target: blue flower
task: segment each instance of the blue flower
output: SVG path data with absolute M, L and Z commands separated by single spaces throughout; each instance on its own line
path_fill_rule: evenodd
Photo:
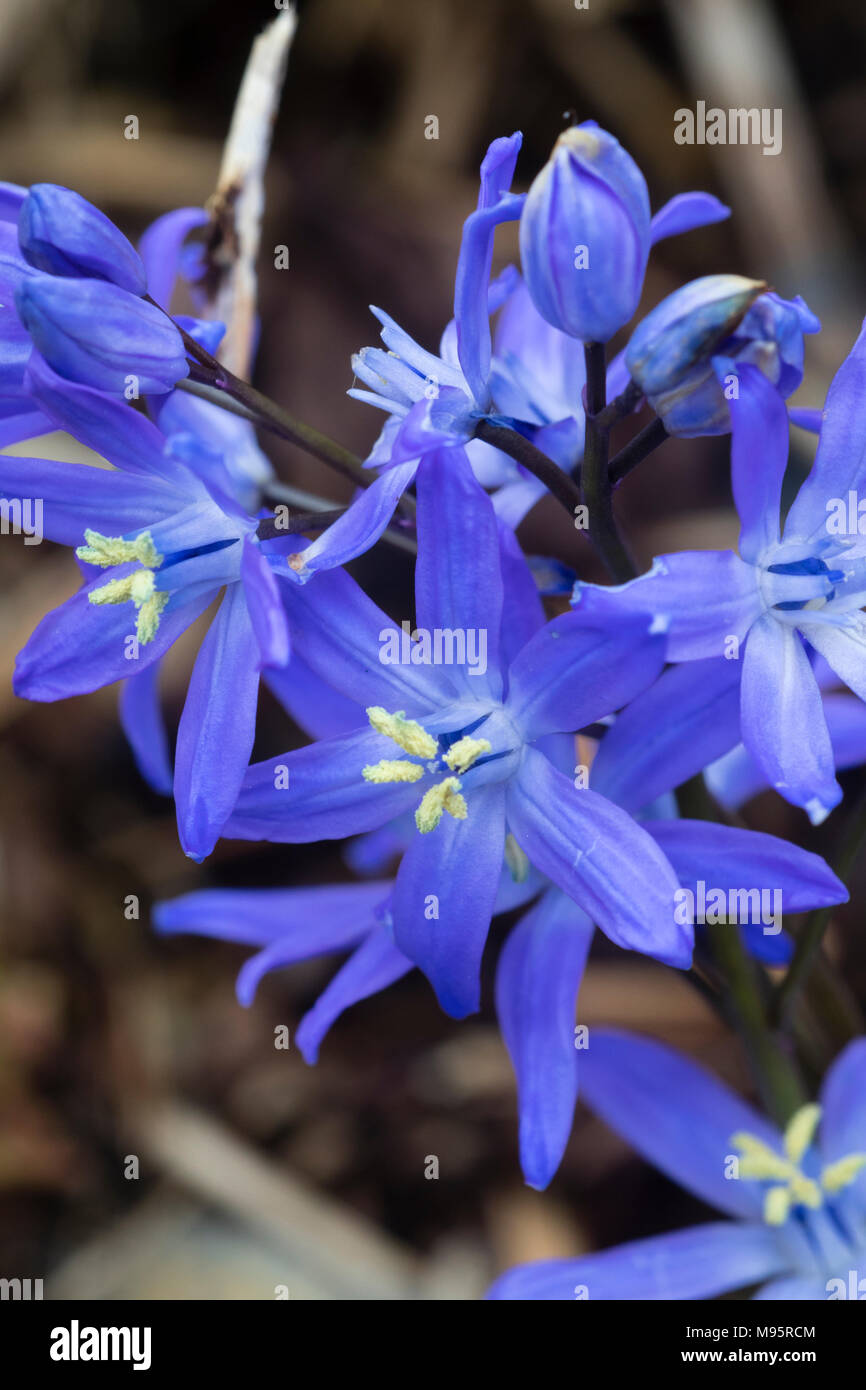
M 663 658 L 664 639 L 650 634 L 647 619 L 611 625 L 605 596 L 594 596 L 585 608 L 538 627 L 539 596 L 510 530 L 498 528 L 491 504 L 457 450 L 431 456 L 418 478 L 419 555 L 416 570 L 417 643 L 380 612 L 342 571 L 325 572 L 313 586 L 291 588 L 287 598 L 295 650 L 320 678 L 360 705 L 356 730 L 251 767 L 225 833 L 228 837 L 297 842 L 362 834 L 414 810 L 417 832 L 399 867 L 392 906 L 396 946 L 427 973 L 446 1011 L 460 1017 L 478 1008 L 479 968 L 509 834 L 536 868 L 565 890 L 614 938 L 684 966 L 691 956 L 691 929 L 673 923 L 670 907 L 677 884 L 670 867 L 647 833 L 627 815 L 590 790 L 577 789 L 549 757 L 548 736 L 574 730 L 624 704 L 656 676 Z M 440 640 L 451 648 L 436 661 L 430 643 Z M 470 643 L 485 657 L 470 661 Z
M 660 556 L 649 573 L 609 593 L 624 611 L 662 613 L 669 622 L 669 657 L 675 662 L 701 662 L 725 711 L 709 738 L 719 737 L 708 763 L 742 740 L 774 788 L 789 801 L 804 808 L 816 824 L 841 800 L 821 697 L 806 645 L 821 654 L 842 682 L 863 700 L 866 696 L 866 586 L 866 540 L 859 530 L 857 491 L 862 484 L 866 463 L 860 439 L 866 336 L 862 334 L 831 385 L 825 407 L 817 456 L 789 511 L 780 535 L 780 497 L 788 450 L 788 419 L 782 397 L 755 365 L 715 359 L 719 379 L 734 372 L 742 388 L 732 401 L 732 485 L 741 522 L 740 551 L 686 552 Z M 674 703 L 659 711 L 662 723 L 679 723 L 683 712 Z M 739 690 L 739 728 L 730 715 Z
M 58 185 L 43 183 L 30 186 L 20 208 L 18 227 L 20 248 L 25 259 L 38 270 L 59 276 L 90 277 L 110 282 L 136 296 L 144 295 L 147 290 L 147 279 L 141 259 L 129 241 L 105 215 L 77 193 Z
M 557 329 L 585 342 L 607 342 L 637 312 L 650 248 L 655 240 L 726 217 L 730 211 L 708 194 L 690 194 L 674 200 L 651 221 L 648 191 L 641 170 L 614 137 L 590 120 L 565 131 L 558 139 L 550 159 L 532 184 L 521 215 L 520 236 L 522 270 L 530 292 L 541 315 Z
M 730 275 L 716 275 L 696 280 L 667 297 L 638 325 L 625 352 L 625 366 L 671 434 L 687 437 L 725 433 L 731 430 L 727 396 L 741 384 L 728 370 L 719 381 L 711 359 L 716 356 L 737 363 L 754 363 L 785 399 L 797 389 L 803 378 L 804 334 L 818 332 L 821 325 L 800 298 L 787 302 L 774 293 L 760 294 L 761 283 Z
M 693 1300 L 759 1285 L 756 1299 L 818 1301 L 862 1296 L 866 1260 L 866 1039 L 855 1040 L 838 1058 L 824 1080 L 819 1103 L 796 1112 L 783 1133 L 707 1071 L 663 1045 L 623 1033 L 593 1030 L 583 1063 L 582 1092 L 590 1107 L 650 1162 L 704 1202 L 732 1218 L 634 1242 L 582 1258 L 544 1261 L 511 1270 L 498 1280 L 487 1296 L 495 1300 Z
M 180 836 L 185 851 L 197 860 L 209 853 L 234 803 L 252 749 L 260 669 L 286 665 L 289 653 L 287 623 L 274 572 L 287 566 L 284 558 L 256 538 L 257 520 L 233 501 L 230 478 L 220 475 L 219 461 L 189 435 L 166 437 L 141 414 L 97 392 L 62 381 L 34 354 L 28 369 L 30 392 L 52 422 L 117 466 L 111 471 L 35 458 L 0 458 L 0 488 L 7 499 L 39 497 L 43 504 L 45 537 L 75 547 L 86 580 L 76 595 L 42 621 L 17 659 L 14 687 L 22 698 L 50 701 L 93 690 L 141 672 L 126 688 L 124 720 L 144 769 L 158 786 L 167 780 L 166 755 L 156 701 L 155 680 L 141 678 L 224 589 L 224 594 L 195 663 L 178 733 L 174 778 Z

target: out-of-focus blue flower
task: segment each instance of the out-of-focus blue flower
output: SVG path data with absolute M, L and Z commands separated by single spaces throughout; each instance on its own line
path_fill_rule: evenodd
M 532 864 L 571 895 L 614 940 L 684 966 L 690 958 L 692 931 L 673 922 L 670 906 L 677 884 L 671 868 L 646 831 L 596 793 L 575 787 L 545 752 L 547 736 L 575 730 L 622 705 L 655 677 L 663 660 L 664 638 L 649 634 L 650 622 L 610 624 L 605 596 L 539 628 L 537 590 L 510 530 L 498 528 L 491 504 L 457 450 L 431 456 L 418 478 L 417 632 L 423 635 L 414 642 L 373 605 L 343 571 L 324 573 L 314 585 L 290 589 L 287 599 L 295 650 L 320 678 L 359 704 L 356 730 L 251 767 L 225 833 L 227 837 L 295 842 L 350 836 L 377 828 L 414 809 L 417 830 L 398 871 L 391 908 L 396 946 L 427 973 L 446 1011 L 460 1017 L 478 1008 L 479 967 L 510 832 Z M 274 767 L 286 768 L 288 786 L 281 785 Z
M 866 1038 L 849 1044 L 824 1079 L 819 1104 L 806 1106 L 794 1115 L 783 1133 L 709 1072 L 661 1044 L 624 1033 L 593 1030 L 582 1063 L 582 1095 L 592 1109 L 651 1163 L 701 1200 L 732 1218 L 641 1240 L 581 1258 L 544 1261 L 510 1270 L 497 1281 L 487 1296 L 495 1300 L 694 1300 L 759 1285 L 756 1299 L 816 1301 L 857 1297 L 866 1269 Z
M 137 296 L 147 292 L 147 280 L 141 259 L 129 241 L 105 215 L 76 192 L 55 184 L 41 183 L 30 187 L 20 209 L 18 225 L 19 243 L 24 258 L 38 270 L 59 276 L 91 277 L 108 281 Z
M 866 693 L 866 537 L 859 530 L 858 493 L 866 477 L 866 460 L 861 439 L 866 361 L 865 331 L 833 380 L 827 397 L 816 460 L 790 508 L 780 536 L 780 498 L 788 451 L 788 420 L 782 396 L 754 364 L 715 359 L 719 380 L 734 372 L 743 385 L 738 398 L 731 399 L 733 492 L 741 522 L 740 551 L 685 552 L 658 557 L 649 573 L 608 593 L 624 610 L 661 614 L 669 621 L 669 657 L 675 662 L 704 662 L 712 683 L 693 707 L 699 721 L 714 699 L 722 701 L 702 750 L 706 764 L 742 740 L 771 784 L 785 799 L 805 809 L 815 824 L 822 820 L 843 795 L 835 778 L 833 750 L 806 644 L 822 655 L 835 673 L 862 701 Z M 682 735 L 684 713 L 677 701 L 667 701 L 657 711 L 660 727 L 670 726 L 674 742 Z M 739 729 L 735 713 L 739 697 Z
M 170 318 L 156 306 L 111 283 L 102 280 L 65 278 L 38 273 L 23 278 L 15 293 L 17 312 L 33 343 L 47 363 L 63 378 L 115 395 L 165 392 L 188 375 L 189 367 L 181 334 Z
M 625 365 L 671 434 L 687 437 L 725 433 L 731 429 L 728 402 L 732 393 L 741 389 L 739 376 L 727 372 L 720 381 L 712 364 L 714 356 L 738 363 L 753 363 L 786 399 L 802 382 L 804 352 L 803 335 L 820 330 L 820 324 L 800 298 L 787 302 L 774 293 L 761 293 L 762 283 L 731 275 L 716 275 L 695 280 L 667 297 L 638 325 L 625 352 Z
M 143 769 L 156 786 L 171 781 L 154 683 L 146 673 L 221 592 L 225 591 L 196 661 L 180 723 L 175 760 L 174 787 L 181 843 L 193 859 L 208 855 L 234 803 L 252 749 L 260 670 L 287 664 L 289 653 L 288 627 L 274 572 L 287 567 L 277 544 L 257 541 L 257 521 L 233 500 L 229 477 L 221 475 L 219 462 L 192 435 L 165 436 L 140 413 L 91 389 L 61 381 L 35 353 L 28 368 L 29 391 L 50 420 L 117 466 L 111 471 L 35 458 L 0 458 L 0 489 L 6 499 L 38 497 L 42 501 L 44 536 L 75 548 L 85 576 L 84 588 L 41 622 L 18 658 L 14 686 L 20 697 L 46 702 L 99 688 L 138 673 L 124 688 L 124 725 Z

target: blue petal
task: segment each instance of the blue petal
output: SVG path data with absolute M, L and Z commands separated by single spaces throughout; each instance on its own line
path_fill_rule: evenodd
M 500 1027 L 518 1079 L 521 1165 L 528 1184 L 541 1190 L 547 1186 L 558 1168 L 571 1131 L 577 1094 L 578 1072 L 574 1033 L 576 1000 L 593 932 L 592 924 L 569 897 L 551 887 L 511 932 L 499 958 L 496 982 L 496 1001 Z
M 823 657 L 839 678 L 862 700 L 866 700 L 866 616 L 860 612 L 845 614 L 838 624 L 801 621 L 799 628 L 808 641 Z
M 758 571 L 731 551 L 685 551 L 658 556 L 647 573 L 622 585 L 605 588 L 603 592 L 614 597 L 622 612 L 642 612 L 657 619 L 667 634 L 669 660 L 677 662 L 724 656 L 728 637 L 735 636 L 741 641 L 764 607 L 758 588 Z M 598 587 L 579 583 L 575 588 L 575 603 L 587 591 Z
M 392 908 L 395 942 L 402 952 L 428 976 L 446 1013 L 458 1019 L 478 1010 L 480 1003 L 480 965 L 497 893 L 505 843 L 504 786 L 500 783 L 477 788 L 468 797 L 468 818 L 459 821 L 445 814 L 436 830 L 415 837 L 406 852 L 397 875 Z
M 127 535 L 173 514 L 184 502 L 183 497 L 156 477 L 148 478 L 87 465 L 4 454 L 0 459 L 0 492 L 5 500 L 39 500 L 42 504 L 42 531 L 44 538 L 70 546 L 84 545 L 84 532 L 88 527 L 113 536 Z
M 33 353 L 28 368 L 28 386 L 34 398 L 54 423 L 121 470 L 163 477 L 182 486 L 189 492 L 188 472 L 165 455 L 165 438 L 158 428 L 141 413 L 88 387 L 69 382 L 58 376 L 38 354 Z
M 860 1038 L 850 1043 L 836 1060 L 824 1080 L 821 1096 L 823 1109 L 820 1138 L 822 1159 L 826 1163 L 831 1163 L 849 1154 L 866 1152 L 866 1039 Z
M 764 550 L 779 541 L 781 493 L 788 455 L 789 428 L 786 406 L 781 394 L 757 366 L 747 363 L 736 364 L 727 359 L 715 358 L 713 364 L 721 383 L 728 372 L 733 372 L 739 379 L 739 396 L 729 401 L 732 429 L 731 464 L 734 501 L 742 523 L 739 548 L 744 561 L 755 562 Z
M 120 720 L 140 773 L 151 787 L 161 795 L 172 795 L 173 776 L 167 736 L 159 699 L 159 662 L 155 662 L 122 684 L 120 696 Z
M 592 766 L 592 784 L 595 790 L 634 812 L 685 781 L 740 741 L 740 663 L 720 658 L 670 667 L 644 695 L 638 697 L 619 717 L 605 735 Z
M 493 141 L 486 154 L 481 171 L 481 192 L 478 209 L 466 219 L 463 231 L 455 285 L 454 316 L 456 324 L 459 361 L 469 387 L 478 402 L 483 403 L 490 368 L 491 348 L 488 301 L 488 287 L 491 269 L 495 228 L 503 222 L 518 220 L 524 199 L 508 193 L 522 139 L 519 133 Z
M 288 664 L 290 650 L 288 622 L 282 600 L 282 594 L 272 569 L 255 540 L 244 537 L 240 574 L 250 618 L 259 650 L 259 667 L 282 668 Z
M 315 1064 L 321 1042 L 333 1023 L 348 1007 L 386 988 L 411 970 L 414 966 L 395 946 L 388 927 L 383 925 L 371 933 L 356 949 L 301 1021 L 296 1032 L 296 1043 L 306 1062 L 311 1065 Z
M 677 879 L 670 865 L 646 831 L 621 809 L 588 789 L 578 789 L 541 754 L 527 747 L 516 783 L 508 787 L 508 824 L 532 863 L 575 901 L 610 939 L 628 949 L 638 950 L 684 969 L 691 963 L 693 930 L 675 923 Z
M 711 194 L 700 192 L 687 192 L 673 197 L 652 217 L 650 225 L 650 241 L 653 246 L 663 239 L 724 220 L 730 216 L 731 210 Z
M 175 279 L 178 272 L 178 263 L 182 244 L 191 230 L 204 225 L 211 219 L 204 209 L 190 207 L 177 209 L 163 215 L 150 224 L 140 239 L 139 251 L 146 270 L 149 294 L 162 308 L 168 309 Z
M 757 1291 L 753 1296 L 754 1301 L 827 1301 L 827 1283 L 820 1279 L 799 1278 L 793 1277 L 772 1280 Z
M 418 786 L 405 783 L 367 783 L 362 776 L 363 767 L 394 756 L 394 743 L 367 727 L 252 765 L 246 775 L 234 812 L 223 831 L 225 838 L 260 839 L 277 842 L 302 843 L 348 836 L 374 829 L 415 808 L 419 800 Z
M 812 468 L 797 495 L 786 518 L 783 537 L 787 540 L 826 537 L 827 499 L 847 497 L 849 490 L 861 491 L 866 473 L 866 445 L 862 423 L 863 402 L 866 397 L 866 329 L 862 329 L 857 341 L 831 383 L 825 403 L 817 452 Z
M 174 786 L 180 840 L 185 853 L 198 862 L 210 853 L 236 801 L 253 747 L 259 680 L 258 649 L 242 585 L 232 585 L 227 590 L 197 656 L 179 726 L 176 751 Z
M 820 823 L 843 796 L 834 774 L 833 754 L 822 706 L 821 695 L 798 632 L 767 614 L 755 624 L 749 635 L 743 660 L 741 711 L 743 741 L 764 770 L 771 785 L 787 800 L 804 808 L 814 824 Z
M 362 717 L 361 709 L 354 700 L 350 700 L 313 673 L 306 663 L 295 651 L 289 665 L 282 669 L 268 668 L 264 674 L 266 684 L 286 711 L 305 733 L 312 738 L 321 739 L 356 730 Z
M 95 605 L 89 602 L 89 592 L 107 582 L 102 571 L 62 606 L 44 617 L 17 658 L 13 686 L 18 697 L 36 701 L 51 701 L 89 692 L 130 677 L 161 657 L 212 601 L 213 591 L 184 602 L 170 600 L 162 615 L 154 640 L 136 648 L 129 643 L 135 633 L 136 619 L 133 604 Z M 119 574 L 130 572 L 134 566 L 120 567 Z
M 713 1298 L 722 1293 L 749 1286 L 784 1269 L 785 1261 L 777 1238 L 767 1226 L 720 1222 L 699 1226 L 630 1243 L 579 1259 L 538 1262 L 511 1270 L 497 1280 L 486 1297 L 496 1300 L 623 1301 L 684 1301 Z
M 364 553 L 377 541 L 391 521 L 400 498 L 414 480 L 418 465 L 414 462 L 387 469 L 367 488 L 358 493 L 345 513 L 322 532 L 303 552 L 303 567 L 298 576 L 302 581 L 317 571 L 342 565 Z
M 207 889 L 160 902 L 154 905 L 152 920 L 156 931 L 168 935 L 188 933 L 256 946 L 284 944 L 287 951 L 286 963 L 308 959 L 346 948 L 364 937 L 376 925 L 375 910 L 389 896 L 391 881 L 381 880 L 357 884 L 344 884 L 288 889 Z
M 592 1029 L 590 1045 L 581 1061 L 581 1095 L 590 1108 L 647 1160 L 681 1186 L 720 1211 L 749 1220 L 762 1218 L 764 1191 L 762 1183 L 725 1177 L 726 1158 L 731 1152 L 731 1136 L 745 1129 L 779 1151 L 782 1137 L 768 1121 L 707 1070 L 663 1044 L 625 1032 Z
M 92 276 L 105 279 L 136 295 L 144 294 L 147 287 L 144 267 L 139 256 L 127 239 L 103 213 L 74 191 L 55 184 L 39 183 L 32 185 L 20 209 L 18 227 L 21 250 L 29 263 L 38 269 L 59 276 Z
M 499 531 L 500 565 L 503 582 L 503 600 L 500 643 L 503 664 L 509 664 L 530 640 L 544 625 L 545 619 L 543 607 L 536 583 L 523 551 L 509 526 L 500 521 Z
M 647 688 L 660 673 L 665 659 L 665 641 L 662 635 L 650 635 L 651 618 L 642 612 L 632 613 L 609 599 L 607 590 L 583 588 L 576 608 L 546 624 L 518 654 L 509 671 L 508 713 L 531 738 L 547 733 L 574 731 L 612 713 Z
M 415 719 L 441 704 L 441 671 L 427 665 L 389 664 L 381 659 L 387 641 L 403 636 L 393 622 L 373 603 L 354 580 L 341 569 L 321 571 L 309 585 L 297 585 L 285 580 L 284 595 L 292 633 L 293 650 L 302 656 L 316 675 L 362 707 L 379 704 L 390 710 L 402 709 Z
M 725 890 L 777 889 L 781 892 L 784 913 L 793 913 L 848 901 L 848 890 L 820 856 L 770 834 L 697 820 L 674 820 L 650 823 L 647 828 L 669 860 L 683 885 L 693 890 L 697 881 L 703 880 L 708 887 Z
M 439 668 L 439 674 L 457 693 L 498 698 L 503 690 L 499 661 L 499 636 L 503 599 L 503 589 L 499 550 L 499 530 L 492 504 L 473 474 L 464 450 L 455 448 L 425 457 L 418 471 L 418 556 L 415 575 L 417 626 L 430 632 L 462 629 L 467 639 L 470 632 L 486 635 L 486 668 L 454 665 Z

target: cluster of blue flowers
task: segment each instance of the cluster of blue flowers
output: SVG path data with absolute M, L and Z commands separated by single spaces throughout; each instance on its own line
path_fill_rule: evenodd
M 66 429 L 110 468 L 0 454 L 0 493 L 7 509 L 40 499 L 46 539 L 75 548 L 82 588 L 39 625 L 16 661 L 15 693 L 48 702 L 122 681 L 121 719 L 143 777 L 175 801 L 181 847 L 198 862 L 223 838 L 294 843 L 341 839 L 355 882 L 280 890 L 204 890 L 155 906 L 156 930 L 224 938 L 257 948 L 238 975 L 238 999 L 249 1006 L 265 972 L 333 952 L 349 956 L 298 1028 L 297 1043 L 309 1063 L 342 1010 L 419 968 L 454 1019 L 479 1010 L 482 959 L 493 916 L 520 910 L 497 962 L 496 1009 L 518 1083 L 521 1164 L 528 1184 L 546 1187 L 568 1144 L 578 1094 L 667 1174 L 735 1218 L 583 1259 L 512 1271 L 494 1287 L 494 1298 L 681 1298 L 765 1284 L 759 1297 L 826 1298 L 852 1268 L 866 1275 L 866 1042 L 852 1041 L 825 1078 L 820 1106 L 797 1094 L 796 1068 L 769 1021 L 754 1058 L 772 1121 L 657 1043 L 594 1030 L 585 1050 L 575 1047 L 575 1006 L 593 934 L 687 972 L 728 1005 L 733 950 L 761 1005 L 767 966 L 787 967 L 796 946 L 774 917 L 699 913 L 683 904 L 779 895 L 789 915 L 845 902 L 847 888 L 817 854 L 742 825 L 736 809 L 770 787 L 818 824 L 842 799 L 836 771 L 866 761 L 866 542 L 856 501 L 866 473 L 866 338 L 861 336 L 833 382 L 823 412 L 787 408 L 803 376 L 804 336 L 821 327 L 804 303 L 736 275 L 705 276 L 674 293 L 631 330 L 625 349 L 607 362 L 605 347 L 636 316 L 653 243 L 727 217 L 728 210 L 707 193 L 681 194 L 654 215 L 636 163 L 612 136 L 590 121 L 565 131 L 525 196 L 511 191 L 521 136 L 495 139 L 482 163 L 478 204 L 463 226 L 451 319 L 432 353 L 377 308 L 382 344 L 355 354 L 353 395 L 386 415 L 351 504 L 315 515 L 274 512 L 273 474 L 253 431 L 269 417 L 218 362 L 223 325 L 169 312 L 178 276 L 200 310 L 194 232 L 208 220 L 202 209 L 172 211 L 147 230 L 138 252 L 112 223 L 77 194 L 52 185 L 0 186 L 0 445 Z M 741 522 L 739 551 L 664 554 L 637 576 L 615 522 L 613 489 L 662 439 L 730 433 L 732 491 Z M 609 563 L 614 585 L 586 584 L 556 562 L 524 555 L 514 528 L 549 493 L 566 506 Z M 344 568 L 375 543 L 416 548 L 414 626 L 383 613 Z M 172 753 L 159 704 L 158 666 L 178 637 L 208 610 L 212 617 L 196 658 Z M 261 679 L 311 741 L 250 766 Z M 781 524 L 790 423 L 819 433 L 818 456 Z M 521 265 L 492 278 L 496 230 L 518 221 Z M 616 424 L 648 404 L 656 419 L 616 457 L 609 450 Z M 761 1064 L 774 1048 L 789 1085 Z

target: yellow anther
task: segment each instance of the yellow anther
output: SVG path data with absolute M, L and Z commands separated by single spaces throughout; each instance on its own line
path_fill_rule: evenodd
M 93 605 L 118 604 L 131 601 L 133 575 L 110 580 L 98 588 L 91 591 L 89 595 L 89 600 Z
M 770 1148 L 764 1141 L 746 1132 L 738 1132 L 731 1137 L 731 1145 L 741 1151 L 738 1166 L 740 1177 L 755 1179 L 774 1179 L 787 1182 L 795 1170 L 790 1161 Z
M 374 730 L 388 737 L 407 753 L 424 758 L 431 759 L 436 756 L 438 749 L 437 741 L 416 721 L 406 719 L 402 710 L 392 714 L 381 707 L 369 707 L 366 711 L 370 723 Z
M 821 1107 L 815 1103 L 801 1107 L 793 1116 L 784 1131 L 784 1148 L 789 1159 L 794 1163 L 798 1163 L 812 1143 L 821 1117 Z
M 141 569 L 127 576 L 110 580 L 89 594 L 89 601 L 96 605 L 114 605 L 132 601 L 138 610 L 136 636 L 142 645 L 149 643 L 156 634 L 162 612 L 169 600 L 169 594 L 155 589 L 154 575 L 150 569 Z
M 779 1185 L 768 1190 L 765 1196 L 763 1212 L 765 1222 L 772 1226 L 780 1226 L 784 1224 L 789 1214 L 791 1205 L 791 1194 L 789 1188 Z
M 108 537 L 91 529 L 85 529 L 86 544 L 75 549 L 78 558 L 88 563 L 105 568 L 137 560 L 148 569 L 158 568 L 162 563 L 164 557 L 157 551 L 149 531 L 145 531 L 131 541 L 118 537 Z
M 475 739 L 468 735 L 465 735 L 452 745 L 445 757 L 444 761 L 451 770 L 458 773 L 464 773 L 472 766 L 480 755 L 492 751 L 492 746 L 487 739 Z
M 163 591 L 155 591 L 139 608 L 136 633 L 139 642 L 144 645 L 150 642 L 156 634 L 162 612 L 169 600 L 169 594 Z
M 800 1163 L 812 1144 L 821 1118 L 821 1106 L 810 1104 L 800 1108 L 789 1121 L 783 1137 L 785 1155 L 779 1154 L 762 1140 L 746 1132 L 739 1132 L 732 1137 L 731 1144 L 739 1150 L 738 1177 L 762 1180 L 771 1180 L 782 1185 L 770 1187 L 765 1196 L 763 1217 L 769 1225 L 782 1225 L 793 1207 L 802 1206 L 815 1210 L 821 1207 L 826 1193 L 833 1194 L 850 1184 L 866 1166 L 866 1153 L 852 1153 L 823 1168 L 819 1181 L 803 1173 Z
M 825 1191 L 832 1193 L 836 1193 L 854 1181 L 866 1164 L 866 1154 L 858 1153 L 852 1153 L 823 1168 L 821 1175 L 821 1184 Z
M 429 789 L 425 794 L 415 813 L 415 822 L 420 833 L 425 834 L 430 832 L 438 826 L 444 811 L 456 819 L 465 819 L 467 815 L 467 807 L 465 799 L 460 793 L 460 781 L 455 777 L 449 777 Z
M 424 768 L 420 765 L 404 760 L 394 760 L 382 759 L 377 764 L 364 766 L 362 773 L 365 780 L 372 783 L 410 783 L 420 780 L 424 773 Z
M 512 880 L 517 883 L 524 883 L 529 877 L 530 863 L 527 856 L 518 843 L 513 834 L 509 832 L 506 836 L 505 843 L 505 858 Z

